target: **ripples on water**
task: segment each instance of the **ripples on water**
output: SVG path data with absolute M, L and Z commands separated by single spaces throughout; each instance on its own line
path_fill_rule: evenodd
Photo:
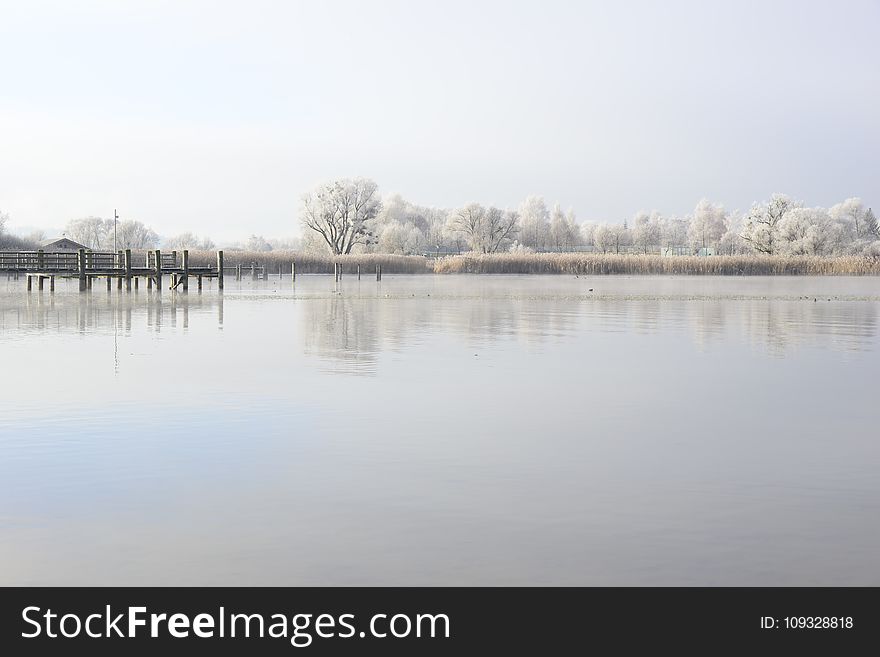
M 225 294 L 77 292 L 60 284 L 57 294 L 25 293 L 22 282 L 0 280 L 0 350 L 3 368 L 0 426 L 0 583 L 7 584 L 399 584 L 878 584 L 880 485 L 875 411 L 880 284 L 876 278 L 787 278 L 386 276 L 382 283 L 302 275 L 293 289 L 290 280 L 228 282 Z

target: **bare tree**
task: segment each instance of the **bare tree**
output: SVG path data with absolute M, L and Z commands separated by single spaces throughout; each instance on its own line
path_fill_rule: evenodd
M 303 226 L 321 236 L 333 254 L 349 254 L 355 245 L 372 243 L 376 239 L 371 224 L 381 209 L 381 203 L 376 182 L 363 178 L 337 180 L 323 184 L 304 196 L 301 217 Z

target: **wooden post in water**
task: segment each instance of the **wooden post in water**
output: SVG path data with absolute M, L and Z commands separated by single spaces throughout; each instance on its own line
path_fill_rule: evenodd
M 50 292 L 54 293 L 55 289 L 55 276 L 53 275 L 51 276 L 50 277 Z
M 197 284 L 198 292 L 202 292 L 203 283 L 203 279 L 202 275 L 198 275 L 197 278 Z
M 185 249 L 183 252 L 183 291 L 188 293 L 189 271 L 189 251 Z
M 112 277 L 108 275 L 106 278 L 106 287 L 108 292 L 112 291 L 111 290 L 112 281 Z
M 28 274 L 26 274 L 26 282 L 27 292 L 31 292 L 32 290 L 32 276 Z
M 39 277 L 38 275 L 38 291 L 42 292 L 44 289 L 44 277 L 40 275 Z
M 44 252 L 41 248 L 37 253 L 37 262 L 38 268 L 41 272 L 44 268 Z
M 124 252 L 124 263 L 125 281 L 126 291 L 130 292 L 132 288 L 132 280 L 131 282 L 132 274 L 131 249 L 126 249 Z
M 157 291 L 161 291 L 162 287 L 161 259 L 161 252 L 158 248 L 154 252 L 155 264 L 154 262 L 155 270 L 155 279 L 156 287 Z
M 380 279 L 380 268 L 378 264 L 376 266 L 376 277 L 377 283 Z
M 86 289 L 86 267 L 85 250 L 81 248 L 78 251 L 78 258 L 79 290 L 84 292 Z
M 236 279 L 237 281 L 241 281 L 242 277 L 242 266 L 240 263 L 236 265 Z
M 222 250 L 217 252 L 218 283 L 218 289 L 222 291 L 224 287 L 224 254 Z
M 361 276 L 360 265 L 359 263 L 357 266 L 357 279 L 360 280 L 361 280 Z
M 139 287 L 139 277 L 134 277 L 134 289 L 137 291 Z
M 296 273 L 296 266 L 295 261 L 291 261 L 291 272 L 292 284 L 295 283 Z

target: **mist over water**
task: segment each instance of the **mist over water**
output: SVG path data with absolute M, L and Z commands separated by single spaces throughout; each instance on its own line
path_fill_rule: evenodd
M 222 297 L 211 282 L 202 294 L 104 291 L 98 284 L 89 295 L 60 282 L 56 294 L 24 291 L 24 282 L 0 279 L 0 584 L 583 584 L 880 585 L 880 454 L 876 422 L 880 289 L 877 278 L 385 276 L 382 281 L 316 276 L 227 283 Z

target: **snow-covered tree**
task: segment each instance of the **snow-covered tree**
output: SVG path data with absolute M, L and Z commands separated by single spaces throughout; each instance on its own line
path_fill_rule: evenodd
M 150 249 L 155 248 L 159 241 L 158 234 L 153 230 L 139 221 L 133 220 L 123 220 L 118 222 L 117 227 L 117 245 L 119 249 Z M 112 232 L 108 237 L 107 241 L 112 243 Z M 108 232 L 113 231 L 110 227 Z
M 533 195 L 527 197 L 520 205 L 519 211 L 521 235 L 521 242 L 539 251 L 544 250 L 547 246 L 549 235 L 549 214 L 543 197 Z
M 579 227 L 573 210 L 571 208 L 567 213 L 563 213 L 560 205 L 556 203 L 552 212 L 549 230 L 549 236 L 550 244 L 553 250 L 559 252 L 563 252 L 572 251 L 579 241 L 580 235 Z
M 376 239 L 371 226 L 381 208 L 381 203 L 376 182 L 363 178 L 341 179 L 322 184 L 302 198 L 301 221 L 305 229 L 319 234 L 333 254 L 349 254 L 356 245 L 372 243 Z
M 639 211 L 633 218 L 632 224 L 633 242 L 637 248 L 645 254 L 653 251 L 661 243 L 661 218 L 659 212 L 654 211 L 650 214 L 644 211 Z
M 756 252 L 772 255 L 779 251 L 779 224 L 788 212 L 795 208 L 802 207 L 801 203 L 793 200 L 784 194 L 774 194 L 767 203 L 755 203 L 744 219 L 742 237 Z
M 252 234 L 245 243 L 245 248 L 247 251 L 266 252 L 271 251 L 273 248 L 271 244 L 261 235 Z
M 717 246 L 726 229 L 726 213 L 723 206 L 713 204 L 706 199 L 701 199 L 691 215 L 688 227 L 688 239 L 691 247 L 694 251 L 705 248 Z
M 178 250 L 210 250 L 215 248 L 214 242 L 206 236 L 202 238 L 191 232 L 185 232 L 165 239 L 162 246 L 167 249 Z

